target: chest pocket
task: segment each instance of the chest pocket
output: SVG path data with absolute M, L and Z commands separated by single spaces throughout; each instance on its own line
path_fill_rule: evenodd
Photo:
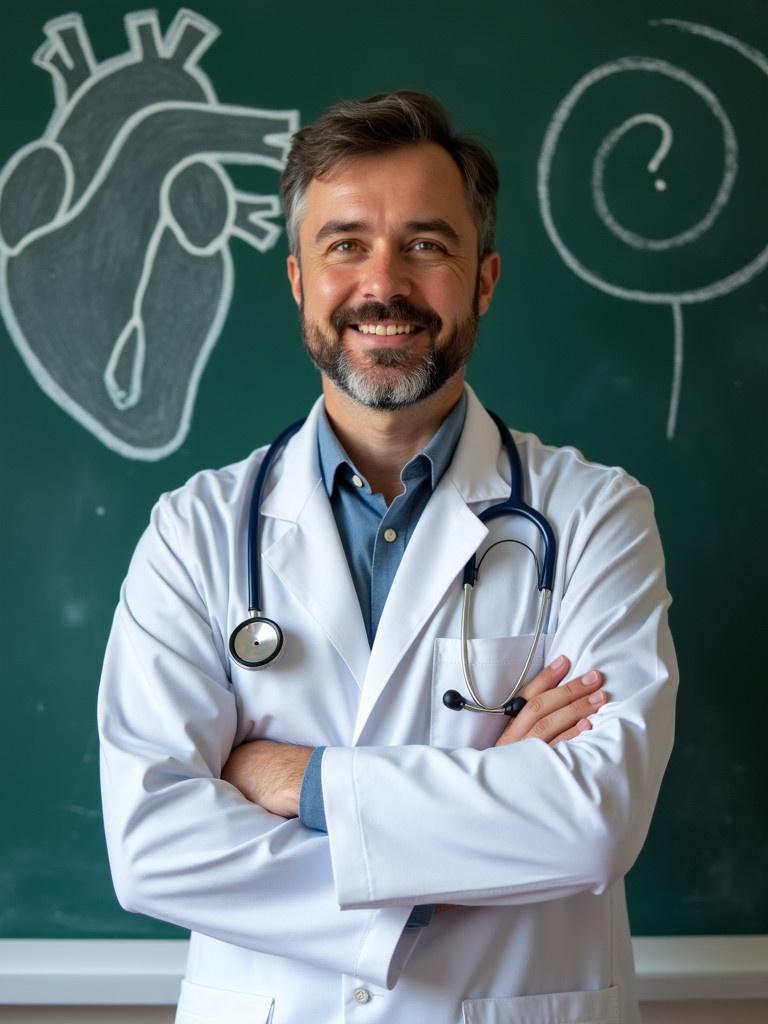
M 449 710 L 443 703 L 443 694 L 452 688 L 469 698 L 461 664 L 461 641 L 457 638 L 437 638 L 434 643 L 431 700 L 430 745 L 448 749 L 464 747 L 486 749 L 494 744 L 508 722 L 506 716 L 492 714 Z M 469 640 L 469 661 L 476 693 L 485 704 L 497 705 L 505 699 L 515 683 L 527 659 L 533 635 L 475 639 Z M 542 635 L 525 682 L 531 680 L 544 665 L 548 646 L 548 638 Z
M 618 986 L 607 989 L 581 992 L 567 992 L 508 998 L 466 1000 L 462 1005 L 464 1024 L 621 1024 Z
M 272 1024 L 274 1003 L 272 998 L 260 995 L 207 987 L 183 980 L 181 988 L 181 993 L 175 1018 L 175 1024 Z

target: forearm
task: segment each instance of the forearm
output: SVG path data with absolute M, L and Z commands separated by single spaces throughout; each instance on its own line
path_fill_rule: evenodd
M 282 744 L 269 740 L 256 740 L 245 743 L 233 750 L 223 768 L 221 777 L 239 790 L 248 800 L 275 815 L 285 818 L 296 818 L 299 814 L 299 799 L 306 770 L 314 748 L 291 744 Z

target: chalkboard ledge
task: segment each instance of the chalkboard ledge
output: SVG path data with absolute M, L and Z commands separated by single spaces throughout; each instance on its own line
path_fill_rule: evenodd
M 187 942 L 176 940 L 70 940 L 0 939 L 0 1005 L 175 1005 L 187 954 Z M 753 999 L 768 999 L 768 936 L 699 936 L 691 937 L 641 937 L 633 940 L 638 979 L 640 1001 L 678 1001 Z

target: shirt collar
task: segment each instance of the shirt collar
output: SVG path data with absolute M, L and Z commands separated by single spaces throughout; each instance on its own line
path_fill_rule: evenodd
M 423 459 L 427 460 L 431 476 L 431 486 L 433 491 L 450 463 L 463 430 L 467 408 L 467 397 L 464 391 L 461 397 L 426 446 L 404 466 L 401 472 L 401 479 L 422 473 L 408 473 L 409 468 L 417 469 L 416 464 Z M 355 474 L 365 480 L 343 448 L 332 428 L 323 407 L 318 418 L 318 447 L 321 472 L 326 491 L 329 497 L 333 494 L 338 467 L 345 465 Z

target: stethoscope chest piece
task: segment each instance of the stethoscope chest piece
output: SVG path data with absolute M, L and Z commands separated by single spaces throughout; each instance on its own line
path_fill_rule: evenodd
M 255 614 L 236 626 L 229 638 L 229 650 L 234 660 L 248 670 L 261 668 L 275 661 L 282 652 L 284 641 L 283 632 L 273 620 Z

